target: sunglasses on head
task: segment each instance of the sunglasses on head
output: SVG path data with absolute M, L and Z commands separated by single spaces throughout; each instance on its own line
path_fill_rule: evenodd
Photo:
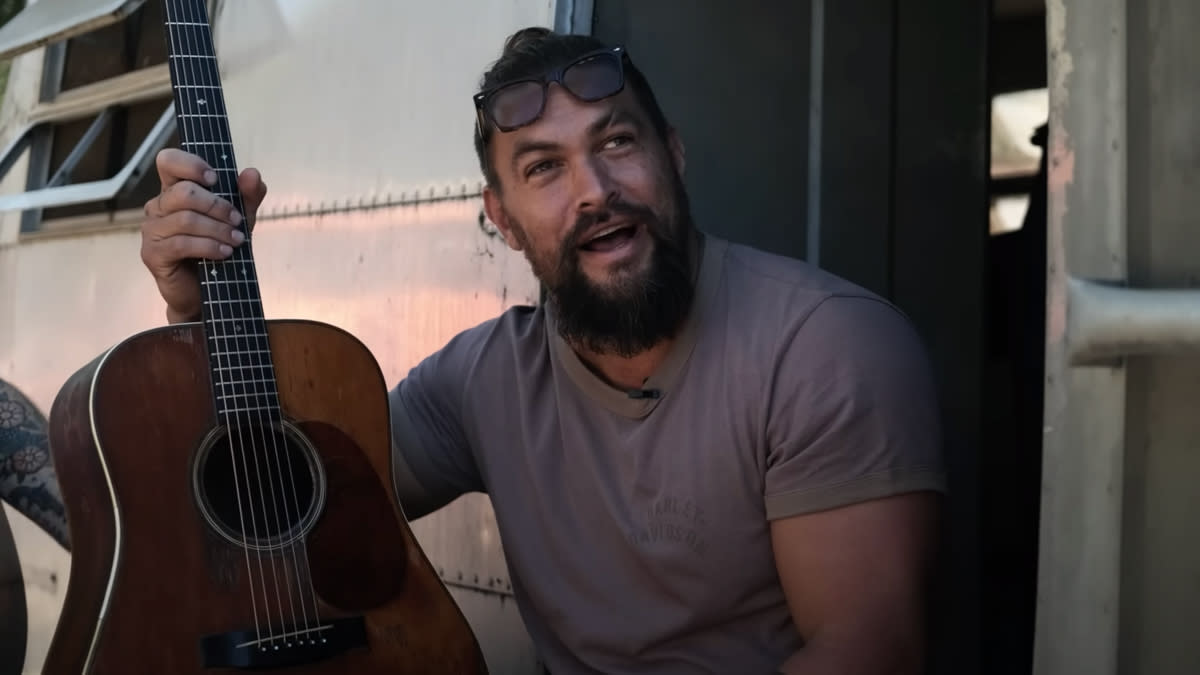
M 509 81 L 474 95 L 480 134 L 485 137 L 488 123 L 506 133 L 527 125 L 537 120 L 544 110 L 549 83 L 556 82 L 577 98 L 585 102 L 595 102 L 617 94 L 623 89 L 625 82 L 624 62 L 629 58 L 624 49 L 618 46 L 599 49 L 583 55 L 542 75 Z

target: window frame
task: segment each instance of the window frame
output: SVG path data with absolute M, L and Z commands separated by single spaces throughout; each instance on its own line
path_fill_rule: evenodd
M 0 212 L 20 211 L 19 237 L 90 227 L 134 224 L 140 217 L 140 209 L 103 208 L 91 214 L 44 219 L 44 209 L 77 204 L 104 202 L 131 192 L 153 166 L 154 158 L 175 131 L 173 92 L 167 63 L 131 70 L 67 90 L 61 89 L 67 58 L 68 40 L 127 20 L 145 5 L 146 0 L 112 0 L 99 11 L 94 5 L 76 15 L 77 21 L 63 20 L 62 9 L 70 0 L 43 0 L 28 7 L 22 14 L 43 3 L 62 2 L 55 30 L 32 31 L 29 41 L 4 50 L 5 56 L 45 47 L 41 82 L 36 104 L 30 110 L 23 125 L 0 153 L 0 180 L 6 177 L 24 156 L 28 158 L 24 191 L 0 195 Z M 70 181 L 71 174 L 99 137 L 111 132 L 108 123 L 116 109 L 165 98 L 164 108 L 124 165 L 108 178 L 74 183 Z M 59 165 L 51 167 L 55 126 L 91 117 L 96 118 Z

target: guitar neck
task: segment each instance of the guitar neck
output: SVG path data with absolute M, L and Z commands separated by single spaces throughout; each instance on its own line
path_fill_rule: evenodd
M 203 312 L 213 377 L 215 403 L 219 414 L 279 412 L 259 285 L 246 222 L 239 226 L 247 240 L 230 257 L 220 261 L 198 260 L 196 264 L 202 290 Z M 232 203 L 240 213 L 246 214 L 237 181 L 238 171 L 207 8 L 205 0 L 165 0 L 165 29 L 170 77 L 173 85 L 176 121 L 181 149 L 204 159 L 217 173 L 217 184 L 210 188 L 214 194 Z

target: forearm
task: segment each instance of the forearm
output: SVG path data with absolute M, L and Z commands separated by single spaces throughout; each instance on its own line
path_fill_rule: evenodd
M 66 549 L 70 551 L 65 510 L 50 453 L 45 418 L 32 402 L 14 387 L 0 380 L 0 498 L 35 523 Z
M 782 675 L 919 675 L 923 668 L 920 650 L 913 647 L 911 642 L 897 640 L 881 643 L 876 635 L 853 640 L 814 640 L 790 656 L 780 667 L 778 672 Z

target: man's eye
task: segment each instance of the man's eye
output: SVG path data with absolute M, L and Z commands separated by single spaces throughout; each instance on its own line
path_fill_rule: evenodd
M 624 146 L 633 141 L 632 138 L 626 135 L 622 135 L 611 138 L 607 141 L 605 145 L 606 148 L 615 148 Z
M 553 168 L 553 162 L 549 160 L 533 163 L 526 171 L 526 176 L 532 176 L 550 169 Z

